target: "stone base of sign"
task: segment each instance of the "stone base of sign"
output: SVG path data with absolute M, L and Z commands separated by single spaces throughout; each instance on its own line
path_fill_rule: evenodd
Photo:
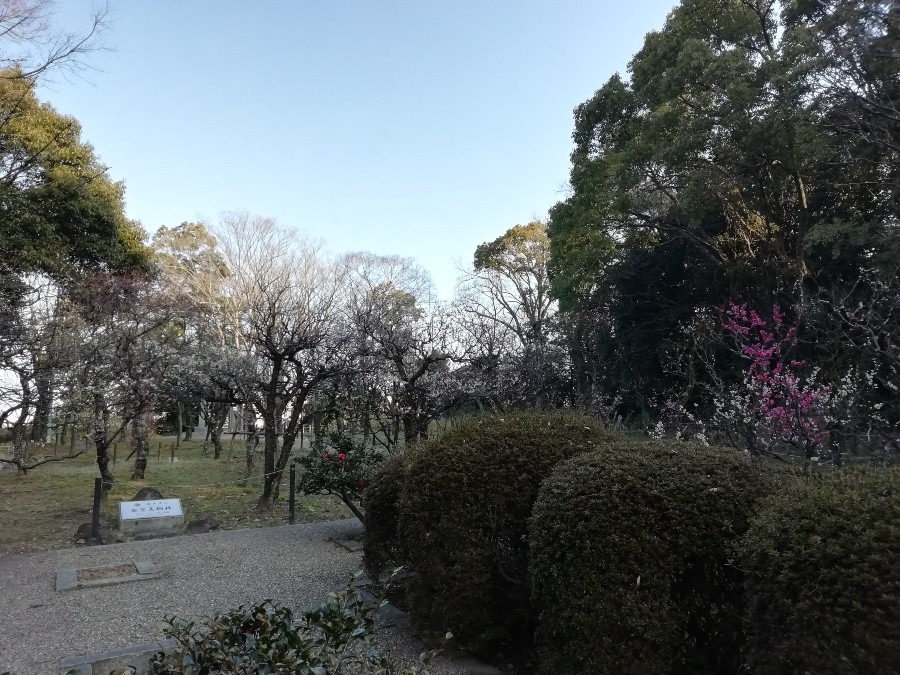
M 124 520 L 120 522 L 120 531 L 126 535 L 136 536 L 144 534 L 154 534 L 177 533 L 183 525 L 184 521 L 183 515 L 175 516 L 143 519 L 139 520 Z
M 160 574 L 154 562 L 145 560 L 132 563 L 120 563 L 122 564 L 90 568 L 62 568 L 57 571 L 56 590 L 61 591 L 111 585 L 158 578 Z M 133 572 L 112 576 L 87 580 L 79 580 L 79 572 L 100 572 L 126 566 L 133 566 Z
M 165 530 L 142 532 L 134 535 L 133 540 L 136 541 L 142 541 L 179 536 L 180 532 L 173 529 L 167 529 Z

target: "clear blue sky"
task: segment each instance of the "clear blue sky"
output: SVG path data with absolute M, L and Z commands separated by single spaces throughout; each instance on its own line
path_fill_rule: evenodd
M 310 0 L 251 2 L 244 0 L 118 0 L 108 43 L 114 50 L 90 58 L 97 71 L 85 74 L 89 81 L 57 79 L 40 93 L 62 112 L 76 116 L 113 178 L 127 182 L 127 212 L 148 230 L 201 218 L 212 220 L 226 210 L 244 209 L 323 238 L 331 251 L 366 250 L 412 256 L 431 271 L 441 295 L 450 298 L 457 260 L 469 261 L 476 245 L 546 212 L 560 197 L 568 175 L 573 110 L 617 71 L 622 72 L 648 31 L 661 27 L 674 0 L 593 1 L 575 0 L 514 1 Z M 91 9 L 91 0 L 62 0 L 60 17 L 73 29 L 84 23 Z

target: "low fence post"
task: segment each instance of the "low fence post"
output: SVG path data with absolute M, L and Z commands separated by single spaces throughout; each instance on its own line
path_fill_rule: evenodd
M 294 524 L 295 518 L 296 483 L 296 474 L 295 465 L 291 462 L 289 476 L 289 524 Z
M 100 510 L 102 487 L 102 479 L 98 476 L 95 480 L 93 500 L 92 517 L 90 544 L 94 545 L 101 543 L 99 531 L 100 529 Z

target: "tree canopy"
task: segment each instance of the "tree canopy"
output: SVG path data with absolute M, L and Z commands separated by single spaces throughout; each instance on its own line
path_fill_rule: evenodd
M 90 145 L 81 139 L 79 122 L 58 112 L 51 106 L 36 99 L 34 82 L 26 78 L 2 76 L 0 80 L 0 239 L 3 243 L 3 265 L 8 273 L 38 272 L 61 278 L 83 271 L 116 271 L 145 265 L 147 261 L 144 233 L 138 224 L 127 219 L 124 212 L 124 185 L 111 180 Z
M 665 353 L 673 343 L 684 343 L 684 330 L 699 311 L 721 305 L 731 297 L 767 307 L 777 300 L 791 306 L 812 294 L 859 277 L 862 270 L 887 266 L 898 235 L 896 118 L 897 84 L 897 16 L 890 3 L 820 2 L 777 3 L 771 0 L 685 0 L 671 13 L 662 30 L 651 33 L 628 65 L 629 78 L 616 75 L 576 110 L 569 197 L 550 210 L 552 288 L 566 310 L 594 313 L 593 324 L 615 345 L 596 351 L 614 388 L 661 389 L 673 375 L 665 369 Z

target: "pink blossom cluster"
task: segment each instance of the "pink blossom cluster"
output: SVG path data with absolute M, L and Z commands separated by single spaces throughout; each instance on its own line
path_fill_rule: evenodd
M 816 455 L 816 448 L 829 435 L 825 429 L 823 410 L 830 392 L 829 387 L 816 387 L 802 382 L 799 371 L 805 364 L 803 360 L 788 359 L 787 354 L 797 341 L 797 329 L 786 325 L 785 316 L 777 304 L 773 306 L 770 320 L 765 320 L 754 310 L 748 309 L 746 305 L 730 302 L 722 311 L 722 328 L 733 336 L 738 343 L 740 352 L 750 360 L 745 377 L 754 391 L 755 412 L 761 419 L 772 440 L 784 442 L 802 448 L 808 458 Z

